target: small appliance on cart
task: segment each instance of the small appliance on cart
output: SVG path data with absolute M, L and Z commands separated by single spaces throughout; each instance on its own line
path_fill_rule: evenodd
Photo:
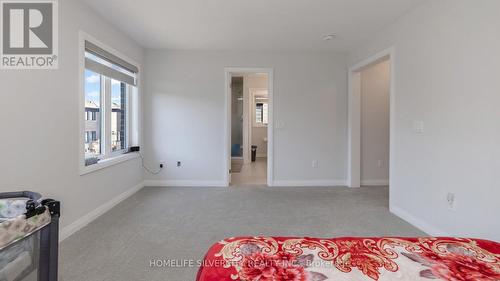
M 0 193 L 0 281 L 58 281 L 58 240 L 60 208 L 60 203 L 52 199 L 41 199 L 41 195 L 34 192 L 23 191 L 19 192 L 12 192 Z

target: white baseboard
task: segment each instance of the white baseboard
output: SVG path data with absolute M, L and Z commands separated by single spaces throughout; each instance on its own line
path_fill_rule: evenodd
M 148 180 L 144 181 L 144 186 L 155 187 L 178 187 L 176 186 L 183 187 L 224 187 L 228 185 L 224 182 L 226 181 L 218 180 Z
M 289 187 L 298 186 L 305 186 L 303 187 L 310 186 L 346 186 L 346 180 L 274 180 L 272 186 L 291 186 Z
M 59 240 L 62 241 L 64 240 L 96 219 L 111 209 L 115 206 L 140 190 L 144 186 L 143 181 L 132 188 L 124 192 L 102 205 L 93 210 L 82 217 L 78 219 L 69 225 L 61 229 Z
M 413 215 L 401 208 L 393 205 L 391 205 L 390 208 L 390 212 L 394 214 L 426 233 L 431 236 L 449 236 L 449 234 L 442 230 L 424 221 L 424 220 Z
M 387 179 L 383 179 L 385 180 L 361 180 L 361 185 L 364 186 L 388 186 L 389 184 L 389 180 Z

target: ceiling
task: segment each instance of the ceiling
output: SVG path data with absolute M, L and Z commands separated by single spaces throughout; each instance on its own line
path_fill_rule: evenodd
M 139 0 L 82 0 L 120 29 L 146 48 L 166 49 L 213 50 L 244 50 L 337 51 L 342 52 L 373 37 L 381 29 L 426 0 Z M 322 36 L 332 33 L 337 34 L 336 38 L 330 41 L 323 41 Z

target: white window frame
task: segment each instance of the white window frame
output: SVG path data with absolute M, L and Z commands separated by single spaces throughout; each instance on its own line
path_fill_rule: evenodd
M 131 145 L 139 145 L 138 124 L 139 108 L 138 104 L 130 105 L 134 102 L 138 103 L 137 97 L 140 85 L 134 86 L 128 85 L 127 94 L 126 113 L 126 141 L 125 148 L 113 152 L 111 148 L 111 129 L 106 129 L 111 127 L 112 106 L 111 95 L 111 78 L 104 76 L 101 80 L 103 93 L 101 93 L 102 105 L 102 112 L 106 113 L 101 115 L 101 148 L 103 153 L 98 156 L 99 162 L 93 165 L 85 166 L 85 154 L 84 150 L 85 146 L 85 69 L 85 41 L 88 41 L 100 47 L 108 52 L 121 58 L 134 65 L 139 66 L 138 63 L 82 31 L 79 34 L 79 95 L 79 104 L 78 108 L 79 116 L 79 161 L 80 175 L 84 175 L 113 165 L 139 157 L 139 153 L 126 153 Z
M 115 157 L 119 155 L 123 154 L 127 152 L 130 145 L 130 105 L 129 107 L 130 99 L 130 94 L 133 90 L 133 86 L 127 84 L 126 95 L 126 106 L 125 110 L 126 114 L 126 118 L 125 123 L 126 121 L 125 134 L 126 139 L 125 142 L 125 147 L 119 150 L 112 151 L 111 142 L 111 120 L 112 112 L 111 89 L 111 78 L 105 77 L 105 86 L 108 91 L 109 89 L 109 99 L 110 97 L 109 104 L 106 100 L 106 111 L 105 109 L 106 116 L 109 121 L 105 124 L 108 125 L 110 129 L 105 132 L 110 141 L 105 143 L 105 154 L 107 154 L 111 157 Z

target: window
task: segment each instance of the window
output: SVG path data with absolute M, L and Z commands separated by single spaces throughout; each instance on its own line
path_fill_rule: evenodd
M 89 108 L 85 113 L 85 120 L 88 121 L 96 121 L 97 115 L 97 111 L 92 110 Z M 91 83 L 86 82 L 86 86 L 87 88 L 91 88 L 92 87 Z M 93 92 L 89 91 L 89 96 L 93 94 L 91 93 Z M 93 79 L 91 78 L 86 78 L 86 80 L 89 79 Z M 88 100 L 87 97 L 86 100 Z M 90 75 L 89 77 L 91 77 Z M 90 85 L 87 85 L 88 84 Z
M 255 111 L 256 117 L 256 123 L 267 124 L 268 124 L 268 104 L 266 103 L 256 103 L 256 113 Z
M 96 141 L 97 139 L 97 132 L 95 131 L 86 131 L 85 134 L 85 143 L 88 144 L 89 144 Z
M 86 138 L 84 149 L 86 158 L 98 157 L 101 156 L 102 147 L 101 146 L 102 143 L 100 138 L 97 138 L 97 132 L 101 135 L 102 128 L 101 115 L 101 107 L 103 95 L 102 94 L 102 76 L 90 70 L 85 70 L 85 135 L 85 140 Z M 92 139 L 91 132 L 95 132 L 96 136 Z
M 255 120 L 254 126 L 267 126 L 268 122 L 268 99 L 267 97 L 259 96 L 255 96 L 254 99 L 255 108 L 254 112 L 255 116 L 254 122 Z
M 123 149 L 127 146 L 125 142 L 127 137 L 126 133 L 126 122 L 127 112 L 126 108 L 128 95 L 127 90 L 128 88 L 126 84 L 117 80 L 111 80 L 111 97 L 112 105 L 111 128 L 111 145 L 112 151 L 115 151 Z
M 90 107 L 88 111 L 87 109 L 86 112 L 85 116 L 87 121 L 96 121 L 97 115 L 97 111 L 91 110 Z M 92 85 L 88 85 L 89 89 L 91 86 Z M 91 94 L 90 92 L 89 95 Z
M 129 142 L 129 99 L 130 94 L 136 87 L 136 77 L 139 69 L 118 57 L 88 41 L 85 41 L 85 63 L 84 80 L 85 109 L 84 142 L 85 166 L 93 165 L 102 160 L 114 157 L 128 150 Z

